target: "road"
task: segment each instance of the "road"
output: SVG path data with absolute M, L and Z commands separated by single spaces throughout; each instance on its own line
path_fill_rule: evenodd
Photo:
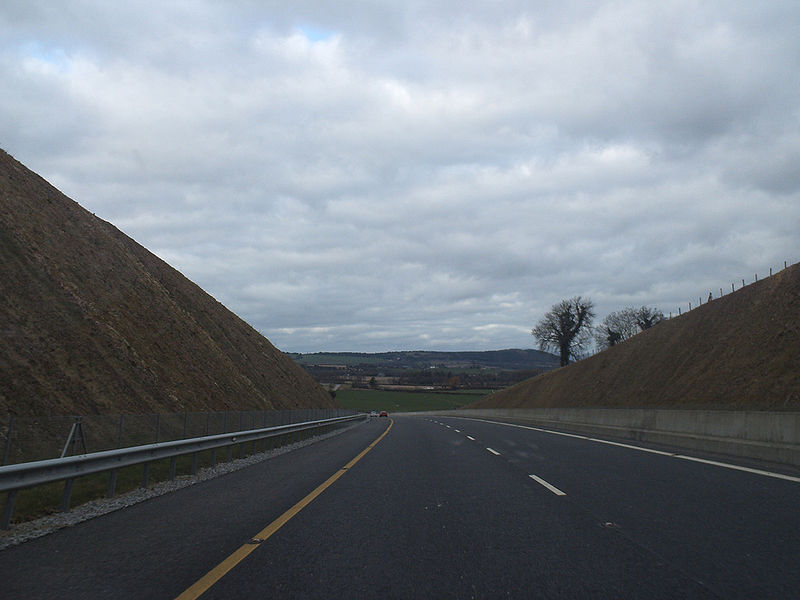
M 800 595 L 800 479 L 776 477 L 687 459 L 678 451 L 655 452 L 514 426 L 448 417 L 400 416 L 373 420 L 302 449 L 0 552 L 0 598 L 175 598 L 190 589 L 185 597 L 226 598 L 789 598 Z

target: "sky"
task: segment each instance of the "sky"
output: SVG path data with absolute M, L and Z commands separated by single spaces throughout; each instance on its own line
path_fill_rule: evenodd
M 557 301 L 578 295 L 593 300 L 598 319 L 627 306 L 647 305 L 675 315 L 702 301 L 800 260 L 800 9 L 797 0 L 691 1 L 376 0 L 341 3 L 318 0 L 274 1 L 4 0 L 0 5 L 0 146 L 91 212 L 111 223 L 172 265 L 286 351 L 488 350 L 537 347 L 530 330 Z

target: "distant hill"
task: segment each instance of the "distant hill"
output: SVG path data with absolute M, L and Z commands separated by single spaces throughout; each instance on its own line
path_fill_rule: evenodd
M 0 149 L 0 298 L 0 419 L 10 415 L 96 414 L 332 407 L 332 398 L 304 371 L 255 330 L 174 269 L 108 223 L 91 214 Z
M 774 275 L 698 307 L 682 316 L 666 321 L 592 357 L 523 382 L 482 399 L 472 407 L 651 407 L 800 410 L 800 264 L 796 264 Z
M 496 351 L 474 351 L 452 352 L 424 351 L 403 351 L 379 353 L 356 353 L 348 352 L 332 353 L 288 354 L 299 364 L 309 366 L 348 366 L 367 365 L 381 369 L 416 369 L 439 368 L 458 369 L 487 368 L 505 370 L 548 370 L 559 366 L 559 359 L 554 355 L 537 350 L 508 349 Z

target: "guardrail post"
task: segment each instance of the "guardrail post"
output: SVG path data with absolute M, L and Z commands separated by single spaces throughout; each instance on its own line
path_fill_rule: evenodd
M 75 478 L 70 478 L 65 481 L 64 491 L 62 496 L 61 509 L 62 512 L 67 512 L 70 506 L 71 496 Z
M 149 462 L 145 462 L 143 465 L 142 479 L 140 488 L 147 488 L 148 484 L 149 476 Z
M 118 470 L 113 468 L 110 472 L 109 483 L 107 493 L 107 498 L 113 498 L 115 494 L 115 490 L 117 481 Z
M 2 514 L 0 517 L 0 529 L 6 530 L 10 529 L 10 521 L 12 517 L 18 493 L 18 490 L 12 490 L 7 493 L 6 502 Z
M 215 447 L 213 450 L 212 448 L 211 465 L 212 467 L 216 466 L 217 462 L 217 450 Z
M 198 454 L 199 453 L 195 452 L 192 455 L 192 460 L 191 473 L 193 476 L 197 474 L 198 466 Z
M 177 457 L 178 456 L 172 456 L 170 459 L 169 480 L 174 481 L 176 475 Z

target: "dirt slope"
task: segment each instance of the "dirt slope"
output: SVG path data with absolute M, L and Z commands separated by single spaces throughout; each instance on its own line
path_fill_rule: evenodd
M 706 304 L 639 334 L 623 343 L 582 361 L 526 381 L 485 398 L 473 407 L 638 407 L 792 409 L 800 409 L 800 264 L 796 264 L 770 277 Z
M 330 395 L 255 330 L 174 269 L 108 223 L 92 215 L 0 149 L 0 329 L 0 416 L 21 415 L 175 412 L 187 410 L 235 410 L 332 406 Z

